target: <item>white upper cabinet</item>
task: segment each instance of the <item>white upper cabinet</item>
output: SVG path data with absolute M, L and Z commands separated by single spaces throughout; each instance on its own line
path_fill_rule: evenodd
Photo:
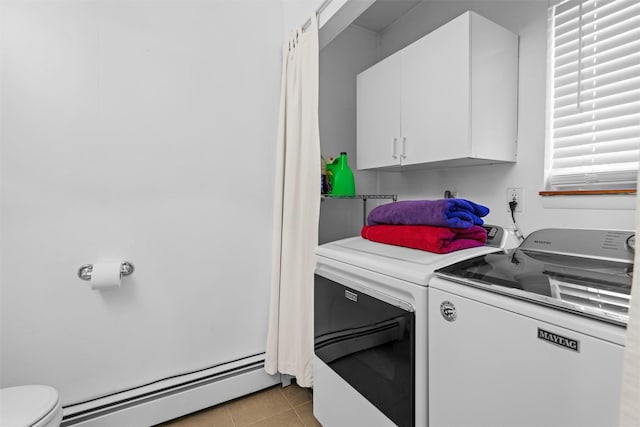
M 400 164 L 400 140 L 401 130 L 400 126 L 401 96 L 400 55 L 397 53 L 388 57 L 366 71 L 357 76 L 357 169 L 374 168 Z M 366 142 L 366 148 L 361 145 L 361 141 Z
M 516 157 L 517 89 L 517 60 L 518 40 L 515 34 L 472 12 L 467 12 L 363 72 L 357 76 L 357 169 L 383 168 L 391 169 L 459 166 L 501 162 L 514 162 Z

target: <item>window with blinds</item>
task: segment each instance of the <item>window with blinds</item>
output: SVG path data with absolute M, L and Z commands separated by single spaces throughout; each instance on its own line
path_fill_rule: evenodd
M 636 187 L 640 150 L 640 0 L 567 0 L 550 9 L 550 108 L 551 168 L 548 174 L 549 189 L 564 190 L 585 189 L 619 189 Z

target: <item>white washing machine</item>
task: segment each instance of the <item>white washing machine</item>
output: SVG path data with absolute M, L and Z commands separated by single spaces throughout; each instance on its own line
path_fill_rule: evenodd
M 633 270 L 634 234 L 626 231 L 545 229 L 530 234 L 518 249 L 504 253 L 479 256 L 438 270 L 429 287 L 429 423 L 431 427 L 446 426 L 617 426 L 625 331 L 628 315 Z
M 513 234 L 499 227 L 486 226 L 489 238 L 486 246 L 468 249 L 447 254 L 439 254 L 372 242 L 359 237 L 350 238 L 322 245 L 318 248 L 315 281 L 315 299 L 314 414 L 323 426 L 426 426 L 428 421 L 428 381 L 427 358 L 428 284 L 434 270 L 462 260 L 500 251 L 506 247 L 514 247 L 518 244 Z

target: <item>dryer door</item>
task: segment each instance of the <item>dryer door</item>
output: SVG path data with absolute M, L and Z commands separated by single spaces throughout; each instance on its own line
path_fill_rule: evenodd
M 319 275 L 315 275 L 315 354 L 326 364 L 396 424 L 400 426 L 412 426 L 414 422 L 414 328 L 415 314 L 361 292 L 347 287 Z

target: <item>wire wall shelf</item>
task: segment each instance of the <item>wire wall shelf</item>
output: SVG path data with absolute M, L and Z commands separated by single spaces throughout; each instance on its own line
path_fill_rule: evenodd
M 387 195 L 374 194 L 340 195 L 336 195 L 324 194 L 320 196 L 322 201 L 329 199 L 343 199 L 363 200 L 363 225 L 366 225 L 367 211 L 367 207 L 366 203 L 368 199 L 389 199 L 396 203 L 397 199 L 397 194 Z

